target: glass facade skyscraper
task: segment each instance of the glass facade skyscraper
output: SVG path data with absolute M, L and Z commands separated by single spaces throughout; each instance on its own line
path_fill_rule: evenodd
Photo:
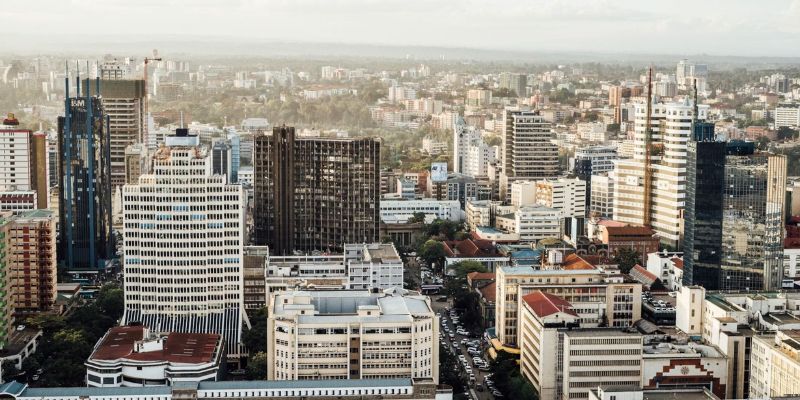
M 710 290 L 774 290 L 780 288 L 782 277 L 782 241 L 786 170 L 785 156 L 755 152 L 751 144 L 736 142 L 693 142 L 688 145 L 686 214 L 685 225 L 684 285 L 700 285 Z

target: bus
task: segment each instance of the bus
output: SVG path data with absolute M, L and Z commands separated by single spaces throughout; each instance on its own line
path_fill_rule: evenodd
M 438 294 L 439 292 L 443 287 L 443 285 L 439 284 L 423 284 L 425 285 L 421 285 L 421 293 L 430 295 L 431 294 Z

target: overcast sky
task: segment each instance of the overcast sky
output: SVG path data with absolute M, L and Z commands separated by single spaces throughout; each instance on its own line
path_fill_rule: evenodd
M 403 0 L 11 0 L 0 7 L 0 35 L 12 33 L 18 38 L 29 39 L 32 45 L 43 39 L 57 41 L 60 33 L 112 35 L 116 38 L 136 38 L 142 35 L 201 36 L 220 38 L 304 42 L 322 42 L 449 47 L 531 51 L 574 51 L 644 53 L 687 55 L 698 54 L 753 56 L 800 56 L 800 0 Z

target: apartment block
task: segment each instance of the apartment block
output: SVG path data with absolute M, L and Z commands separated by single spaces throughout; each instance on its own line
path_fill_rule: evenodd
M 18 214 L 8 221 L 6 228 L 6 247 L 5 262 L 9 280 L 10 299 L 16 315 L 26 315 L 50 311 L 56 300 L 57 269 L 56 254 L 56 218 L 50 210 L 34 210 Z
M 749 398 L 772 398 L 790 396 L 800 393 L 800 346 L 800 331 L 793 330 L 755 335 L 752 340 L 751 371 Z
M 390 289 L 380 293 L 365 291 L 292 291 L 272 296 L 269 303 L 268 331 L 274 333 L 268 337 L 267 350 L 268 363 L 267 380 L 389 379 L 406 378 L 431 380 L 438 384 L 439 370 L 438 315 L 432 310 L 429 297 L 413 294 L 402 289 Z
M 560 178 L 552 180 L 545 179 L 536 183 L 536 197 L 537 203 L 546 207 L 554 208 L 560 211 L 564 217 L 581 218 L 585 218 L 586 214 L 586 181 L 576 178 Z

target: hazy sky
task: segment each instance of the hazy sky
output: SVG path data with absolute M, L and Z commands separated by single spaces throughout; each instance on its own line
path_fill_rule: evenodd
M 43 39 L 58 41 L 60 33 L 112 35 L 116 38 L 141 37 L 145 35 L 195 36 L 257 40 L 437 46 L 532 51 L 572 51 L 731 55 L 752 56 L 800 56 L 800 0 L 434 0 L 11 0 L 0 7 L 0 35 L 11 33 L 35 43 Z

